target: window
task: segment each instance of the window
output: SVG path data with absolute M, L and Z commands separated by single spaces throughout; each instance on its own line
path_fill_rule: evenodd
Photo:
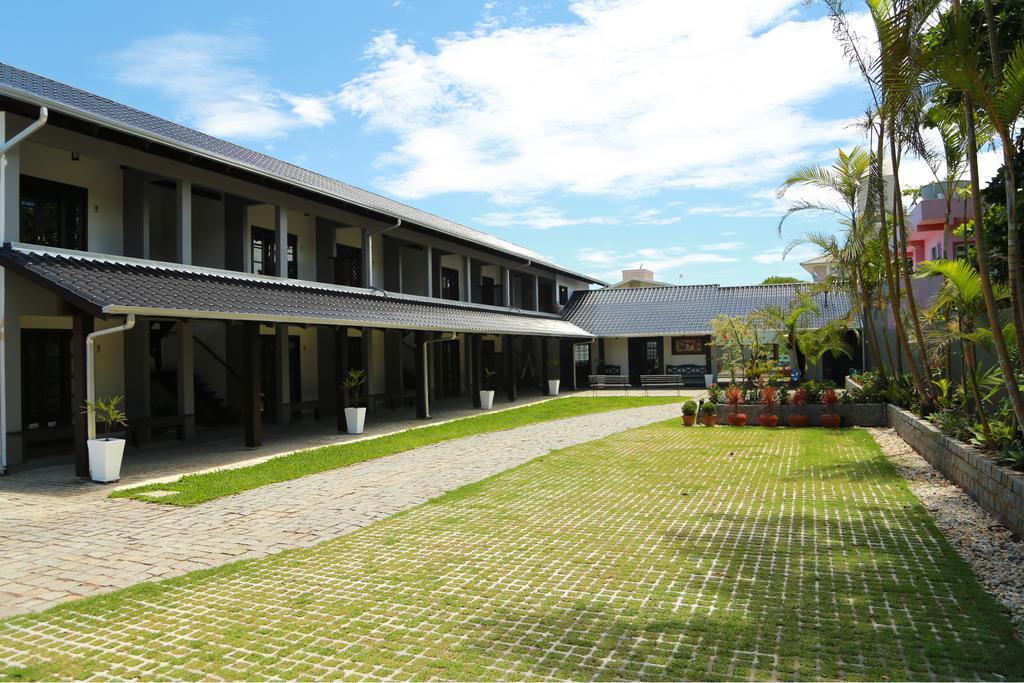
M 578 344 L 574 346 L 574 362 L 581 365 L 585 364 L 590 365 L 591 356 L 590 352 L 591 348 L 590 344 Z
M 558 285 L 558 301 L 559 305 L 565 306 L 568 302 L 569 296 L 568 287 L 563 285 Z
M 71 384 L 71 361 L 70 350 L 71 334 L 70 330 L 48 329 L 25 329 L 21 331 L 22 357 L 22 417 L 24 430 L 44 429 L 69 425 L 72 419 L 70 390 Z
M 336 249 L 335 270 L 335 284 L 359 287 L 363 286 L 362 249 L 350 246 L 338 244 Z
M 494 279 L 490 277 L 485 276 L 481 278 L 481 293 L 480 302 L 487 305 L 497 305 L 500 303 L 501 295 L 500 289 L 496 286 Z
M 271 275 L 278 275 L 276 260 L 276 234 L 273 230 L 252 226 L 251 247 L 252 272 L 256 274 Z M 297 236 L 293 234 L 288 234 L 287 257 L 287 277 L 292 278 L 297 278 Z
M 459 272 L 453 268 L 442 267 L 440 270 L 440 293 L 442 299 L 457 301 L 460 295 L 459 288 Z
M 967 259 L 967 245 L 964 243 L 957 243 L 954 248 L 955 256 L 958 259 Z
M 88 247 L 86 237 L 88 196 L 87 189 L 24 175 L 20 179 L 20 209 L 21 241 L 42 246 L 84 250 Z
M 647 361 L 656 365 L 660 362 L 660 351 L 661 339 L 655 340 L 646 340 L 644 348 L 644 357 Z

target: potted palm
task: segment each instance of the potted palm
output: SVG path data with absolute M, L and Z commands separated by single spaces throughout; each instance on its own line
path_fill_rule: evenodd
M 788 422 L 789 426 L 793 428 L 802 428 L 807 426 L 808 422 L 808 417 L 806 413 L 806 406 L 808 401 L 806 389 L 799 388 L 795 390 L 790 398 L 790 402 L 795 406 L 794 411 L 789 415 Z
M 732 406 L 733 411 L 728 418 L 730 425 L 735 426 L 745 426 L 747 421 L 747 414 L 739 412 L 739 407 L 744 399 L 744 392 L 740 387 L 733 385 L 726 390 L 726 398 L 728 405 Z
M 488 368 L 483 368 L 483 388 L 479 393 L 481 409 L 488 410 L 492 408 L 495 392 L 493 388 L 493 379 L 496 374 L 495 370 Z
M 761 391 L 761 403 L 764 408 L 763 412 L 759 415 L 759 422 L 762 427 L 776 427 L 778 423 L 778 415 L 774 412 L 778 406 L 778 397 L 777 388 L 770 386 L 766 386 Z
M 343 385 L 348 393 L 350 401 L 355 405 L 345 408 L 346 426 L 348 434 L 363 434 L 366 412 L 366 407 L 361 405 L 362 393 L 361 389 L 366 380 L 365 372 L 361 369 L 351 369 L 345 379 Z
M 828 428 L 836 428 L 840 427 L 841 421 L 841 416 L 833 411 L 835 406 L 839 401 L 839 397 L 837 393 L 834 389 L 830 388 L 822 393 L 821 397 L 822 403 L 826 406 L 821 417 L 821 426 Z
M 119 395 L 86 402 L 84 413 L 93 412 L 95 419 L 104 425 L 103 438 L 94 438 L 87 441 L 90 475 L 93 481 L 107 483 L 119 481 L 125 443 L 124 439 L 110 437 L 116 426 L 127 426 L 126 415 L 119 407 L 123 397 Z
M 682 406 L 682 421 L 685 426 L 690 426 L 694 425 L 698 406 L 696 402 L 692 400 L 687 400 Z
M 710 427 L 715 426 L 717 421 L 717 404 L 711 401 L 705 401 L 701 407 L 701 411 L 704 425 Z
M 548 387 L 548 392 L 550 396 L 558 396 L 560 388 L 560 379 L 547 379 Z M 559 364 L 557 360 L 551 359 L 548 364 L 550 368 L 557 372 Z

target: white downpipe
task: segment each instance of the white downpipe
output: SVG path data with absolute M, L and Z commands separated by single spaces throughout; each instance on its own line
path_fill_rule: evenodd
M 48 119 L 48 107 L 41 106 L 37 120 L 9 140 L 0 140 L 0 244 L 18 240 L 16 235 L 13 241 L 6 233 L 11 224 L 18 225 L 18 217 L 3 215 L 6 211 L 7 203 L 6 193 L 7 153 L 45 125 Z M 7 407 L 6 393 L 7 389 L 6 362 L 6 320 L 5 315 L 6 293 L 4 268 L 0 268 L 0 390 L 4 395 L 0 396 L 0 474 L 6 473 L 8 460 L 7 445 Z
M 426 409 L 426 418 L 430 419 L 429 379 L 430 375 L 428 345 L 452 341 L 457 340 L 457 334 L 453 332 L 451 336 L 425 341 L 422 349 L 423 359 L 424 375 L 422 379 Z
M 135 325 L 136 319 L 134 314 L 127 314 L 124 324 L 90 333 L 86 339 L 86 384 L 87 416 L 87 438 L 91 440 L 96 438 L 96 416 L 91 404 L 96 400 L 95 379 L 95 339 L 101 336 L 124 332 L 132 329 Z

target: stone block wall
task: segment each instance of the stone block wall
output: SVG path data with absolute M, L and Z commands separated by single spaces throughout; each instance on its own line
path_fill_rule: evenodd
M 842 426 L 887 426 L 885 404 L 837 404 L 832 410 L 842 416 Z M 757 425 L 760 414 L 764 411 L 763 406 L 755 404 L 740 405 L 739 412 L 745 413 L 748 417 L 748 424 Z M 826 407 L 819 404 L 804 406 L 810 426 L 821 426 L 820 418 Z M 779 417 L 779 425 L 784 426 L 788 423 L 788 416 L 797 410 L 796 406 L 790 405 L 776 407 L 775 412 Z M 720 424 L 727 424 L 728 415 L 732 412 L 731 406 L 720 404 L 717 408 L 717 418 Z
M 893 405 L 887 404 L 888 422 L 904 440 L 929 462 L 1008 528 L 1016 537 L 1024 537 L 1024 475 L 997 464 L 995 460 L 973 447 L 943 434 L 931 423 Z

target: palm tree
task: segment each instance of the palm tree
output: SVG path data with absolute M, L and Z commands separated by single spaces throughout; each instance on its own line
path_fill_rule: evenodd
M 778 338 L 785 344 L 792 363 L 797 363 L 801 378 L 805 373 L 805 363 L 800 358 L 798 351 L 798 334 L 809 326 L 806 320 L 809 316 L 817 316 L 820 312 L 820 308 L 811 296 L 805 292 L 799 292 L 787 308 L 774 305 L 768 306 L 752 313 L 762 322 L 766 328 L 777 332 Z
M 1015 365 L 1012 361 L 1000 322 L 996 296 L 991 278 L 981 201 L 978 161 L 979 140 L 975 106 L 976 97 L 989 97 L 984 92 L 984 75 L 979 63 L 978 45 L 972 40 L 969 22 L 961 10 L 959 0 L 953 0 L 951 11 L 944 15 L 940 23 L 941 39 L 934 44 L 927 58 L 932 77 L 948 86 L 962 96 L 962 107 L 975 227 L 974 232 L 981 289 L 997 359 L 1018 427 L 1024 430 L 1024 404 Z M 1017 323 L 1017 303 L 1012 279 L 1010 292 L 1017 349 L 1024 349 L 1020 337 L 1024 331 Z M 1017 66 L 1024 70 L 1024 62 Z M 1018 80 L 1024 84 L 1024 75 Z
M 827 354 L 834 356 L 844 355 L 852 358 L 852 351 L 849 344 L 844 339 L 844 330 L 834 322 L 817 329 L 807 330 L 798 335 L 798 342 L 800 349 L 811 363 L 813 368 L 817 368 L 819 361 Z
M 915 277 L 942 276 L 943 285 L 935 297 L 934 303 L 926 314 L 929 320 L 940 320 L 944 323 L 933 328 L 930 333 L 933 351 L 944 354 L 953 343 L 961 343 L 969 389 L 987 442 L 991 443 L 991 431 L 978 384 L 977 371 L 976 346 L 992 338 L 989 330 L 976 324 L 985 314 L 985 302 L 981 275 L 971 264 L 962 260 L 938 260 L 921 263 Z M 1008 289 L 998 285 L 993 291 L 997 301 L 1004 301 L 1009 297 Z

